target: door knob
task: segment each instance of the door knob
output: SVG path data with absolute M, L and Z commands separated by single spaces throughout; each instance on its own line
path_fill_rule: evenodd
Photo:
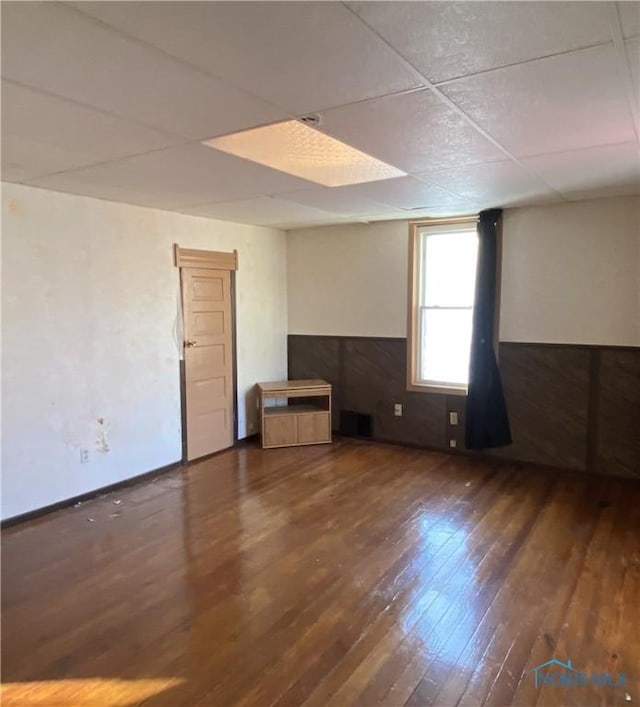
M 185 342 L 185 346 L 190 348 L 196 346 L 197 342 L 194 340 L 188 340 Z

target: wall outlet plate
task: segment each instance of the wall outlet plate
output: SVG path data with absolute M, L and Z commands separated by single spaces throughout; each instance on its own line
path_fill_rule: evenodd
M 403 414 L 403 405 L 397 402 L 394 406 L 394 415 L 397 416 L 402 416 Z
M 450 439 L 449 444 L 450 448 L 455 448 L 457 447 L 457 443 L 455 439 Z

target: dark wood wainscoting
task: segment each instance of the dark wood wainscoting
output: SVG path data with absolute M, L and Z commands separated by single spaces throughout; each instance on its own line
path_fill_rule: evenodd
M 501 342 L 499 355 L 514 442 L 511 446 L 491 453 L 505 458 L 616 476 L 640 477 L 640 348 Z M 450 441 L 455 439 L 456 449 L 464 451 L 464 397 L 406 391 L 406 338 L 390 338 L 289 335 L 288 340 L 289 378 L 323 378 L 332 383 L 334 391 L 334 429 L 338 431 L 341 409 L 372 415 L 374 439 L 441 449 L 450 449 Z M 458 426 L 449 425 L 450 411 L 458 412 Z M 394 416 L 395 403 L 403 404 L 403 417 Z

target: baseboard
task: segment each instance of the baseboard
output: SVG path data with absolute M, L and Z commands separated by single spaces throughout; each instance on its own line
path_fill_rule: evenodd
M 100 488 L 36 509 L 0 521 L 0 528 L 5 529 L 13 526 L 71 506 L 91 500 L 105 494 L 120 490 L 129 486 L 140 484 L 159 475 L 163 474 L 189 464 L 189 462 L 177 461 L 172 463 Z M 255 433 L 233 443 L 234 448 L 243 447 L 253 443 L 260 437 Z M 228 450 L 228 449 L 194 461 L 199 462 Z
M 573 476 L 577 482 L 586 478 L 608 482 L 615 482 L 637 486 L 640 482 L 640 478 L 602 474 L 596 471 L 516 459 L 491 453 L 491 450 L 485 451 L 480 451 L 456 448 L 446 448 L 392 440 L 339 434 L 334 432 L 334 437 L 370 444 L 372 443 L 438 453 L 453 456 L 471 458 L 479 460 L 499 462 L 520 469 L 527 467 L 549 473 L 556 473 L 560 472 L 568 477 Z
M 182 466 L 182 462 L 178 461 L 143 473 L 90 491 L 31 511 L 4 519 L 0 523 L 0 528 L 3 529 L 28 521 L 35 519 L 61 509 L 72 506 L 79 502 L 83 503 L 108 493 L 141 483 L 157 476 L 176 469 Z
M 236 441 L 233 447 L 241 447 L 259 440 L 259 433 L 253 433 L 245 437 Z

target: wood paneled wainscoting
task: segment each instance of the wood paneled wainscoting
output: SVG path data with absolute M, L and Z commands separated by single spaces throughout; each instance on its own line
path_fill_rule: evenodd
M 640 478 L 640 348 L 500 342 L 499 358 L 514 440 L 510 447 L 490 452 L 505 458 L 609 475 Z M 290 335 L 288 339 L 289 378 L 321 377 L 332 383 L 334 398 L 333 429 L 339 430 L 341 409 L 372 415 L 373 439 L 416 445 L 434 449 L 450 449 L 450 440 L 456 440 L 456 449 L 464 450 L 464 397 L 406 391 L 406 338 L 387 338 Z M 449 425 L 449 412 L 458 412 L 458 426 Z M 403 404 L 403 417 L 394 416 L 394 403 Z
M 228 707 L 365 707 L 601 705 L 633 705 L 640 697 L 640 487 L 636 482 L 509 462 L 344 439 L 328 445 L 263 450 L 254 442 L 112 494 L 10 528 L 3 532 L 2 705 L 21 707 Z M 603 685 L 536 685 L 533 668 L 553 658 L 572 663 L 574 670 L 609 676 Z

